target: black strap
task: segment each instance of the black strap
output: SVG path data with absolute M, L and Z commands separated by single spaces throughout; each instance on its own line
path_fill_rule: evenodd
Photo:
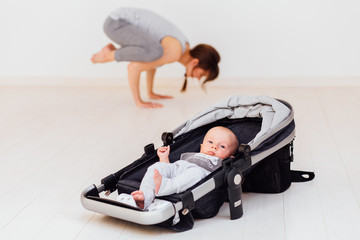
M 195 203 L 193 195 L 191 191 L 185 191 L 180 197 L 182 201 L 183 205 L 183 209 L 184 209 L 182 213 L 185 215 L 190 211 L 195 208 Z
M 313 180 L 315 176 L 315 173 L 313 172 L 303 171 L 291 170 L 291 178 L 292 182 L 305 182 Z

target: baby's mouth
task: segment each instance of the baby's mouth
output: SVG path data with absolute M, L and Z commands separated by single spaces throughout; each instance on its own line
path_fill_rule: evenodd
M 214 156 L 216 154 L 212 151 L 208 151 L 208 155 Z

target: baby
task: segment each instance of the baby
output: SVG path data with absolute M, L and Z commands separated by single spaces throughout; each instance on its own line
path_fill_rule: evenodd
M 235 134 L 230 130 L 224 127 L 213 127 L 206 134 L 201 145 L 199 153 L 183 153 L 178 161 L 170 163 L 169 159 L 170 147 L 160 147 L 157 152 L 160 161 L 152 165 L 148 168 L 141 182 L 140 189 L 131 193 L 136 203 L 140 208 L 145 209 L 151 204 L 156 196 L 163 196 L 183 192 L 214 171 L 222 165 L 222 160 L 223 160 L 235 154 L 239 144 Z

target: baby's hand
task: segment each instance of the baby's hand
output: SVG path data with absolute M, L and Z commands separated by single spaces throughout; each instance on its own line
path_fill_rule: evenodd
M 170 146 L 166 146 L 164 147 L 160 147 L 157 151 L 157 155 L 158 153 L 159 158 L 165 158 L 169 156 L 170 150 Z

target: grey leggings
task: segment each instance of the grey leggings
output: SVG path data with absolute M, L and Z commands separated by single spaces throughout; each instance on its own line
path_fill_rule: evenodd
M 104 24 L 104 31 L 107 36 L 113 41 L 121 46 L 115 52 L 115 60 L 118 61 L 143 62 L 151 62 L 156 60 L 160 58 L 163 54 L 163 49 L 160 43 L 151 36 L 142 30 L 126 21 L 121 19 L 115 20 L 108 16 Z

